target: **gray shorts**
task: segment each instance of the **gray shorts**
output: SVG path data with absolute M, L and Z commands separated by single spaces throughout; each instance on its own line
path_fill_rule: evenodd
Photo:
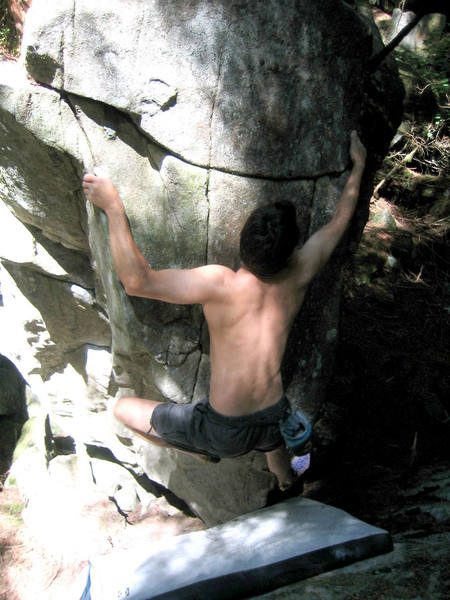
M 240 416 L 227 416 L 214 411 L 207 397 L 196 404 L 181 404 L 169 402 L 160 404 L 154 409 L 151 420 L 151 425 L 160 436 L 167 442 L 180 449 L 212 456 L 225 457 L 234 457 L 242 455 L 254 450 L 266 452 L 271 451 L 282 445 L 283 441 L 280 431 L 279 422 L 290 408 L 289 400 L 284 395 L 278 403 L 260 411 Z

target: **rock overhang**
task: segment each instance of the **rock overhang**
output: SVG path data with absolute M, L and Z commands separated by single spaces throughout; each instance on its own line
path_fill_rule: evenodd
M 129 0 L 127 10 L 114 10 L 118 0 L 106 3 L 103 13 L 86 0 L 64 0 L 50 18 L 40 6 L 49 0 L 41 0 L 38 10 L 32 7 L 28 15 L 23 52 L 29 74 L 38 81 L 63 91 L 99 101 L 129 114 L 144 134 L 167 151 L 191 164 L 243 175 L 282 179 L 314 178 L 326 173 L 341 173 L 349 161 L 342 143 L 342 129 L 349 131 L 357 125 L 363 90 L 363 70 L 371 45 L 368 29 L 355 12 L 342 2 L 329 1 L 273 3 L 273 19 L 267 20 L 268 9 L 252 2 L 244 6 L 235 2 L 197 0 L 184 4 L 174 3 L 173 13 L 158 0 L 149 1 L 144 9 L 137 0 Z M 337 8 L 342 18 L 336 19 Z

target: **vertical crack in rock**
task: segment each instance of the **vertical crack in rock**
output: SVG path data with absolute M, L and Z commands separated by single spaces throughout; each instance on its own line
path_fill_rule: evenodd
M 91 154 L 92 164 L 94 166 L 96 162 L 95 159 L 95 154 L 92 145 L 91 145 L 89 137 L 84 129 L 79 116 L 77 107 L 73 104 L 71 100 L 69 95 L 65 92 L 61 92 L 61 97 L 62 101 L 66 102 L 68 106 L 73 114 L 80 129 L 82 133 L 86 140 L 87 145 L 90 153 Z
M 64 29 L 61 33 L 60 43 L 59 50 L 59 60 L 61 67 L 61 84 L 63 90 L 65 86 L 65 69 L 64 58 L 65 38 L 65 34 Z
M 217 77 L 211 111 L 209 123 L 209 140 L 208 167 L 211 168 L 212 157 L 213 129 L 213 121 L 217 99 L 222 70 L 222 63 L 223 49 L 221 48 L 218 54 L 218 68 Z
M 209 146 L 207 172 L 205 191 L 205 197 L 207 205 L 206 226 L 206 232 L 205 255 L 204 263 L 209 264 L 209 249 L 210 235 L 209 228 L 211 208 L 210 195 L 209 197 L 210 187 L 212 155 L 213 135 L 213 122 L 218 92 L 221 78 L 223 49 L 220 47 L 219 54 L 217 78 L 214 93 L 210 116 L 209 127 Z M 203 314 L 199 332 L 199 341 L 200 353 L 194 377 L 194 383 L 190 401 L 192 402 L 197 388 L 203 354 L 202 342 L 205 323 L 205 318 Z
M 136 43 L 136 48 L 138 52 L 139 52 L 141 44 L 142 33 L 144 28 L 144 22 L 147 15 L 147 7 L 144 5 L 141 10 L 141 19 L 139 25 L 137 26 L 138 36 Z
M 205 253 L 205 258 L 204 260 L 205 264 L 208 264 L 209 254 L 209 228 L 210 214 L 211 208 L 209 194 L 209 189 L 211 173 L 210 169 L 207 170 L 205 193 L 205 197 L 207 205 L 206 224 L 206 230 Z
M 30 90 L 27 96 L 25 107 L 25 113 L 27 117 L 30 117 L 32 111 L 33 103 L 33 92 Z
M 316 190 L 317 184 L 317 179 L 313 179 L 313 185 L 311 194 L 310 198 L 309 209 L 306 214 L 307 218 L 309 219 L 306 227 L 305 228 L 305 238 L 302 242 L 303 245 L 309 237 L 312 233 L 310 230 L 311 226 L 312 216 L 312 207 L 313 207 Z
M 76 9 L 76 0 L 73 0 L 72 10 L 71 15 L 72 39 L 72 46 L 74 43 L 75 31 Z M 63 89 L 67 89 L 65 87 L 66 80 L 65 82 L 65 73 L 64 58 L 64 54 L 63 54 L 61 63 L 62 65 L 62 69 L 63 83 L 62 85 Z
M 211 110 L 209 124 L 209 145 L 208 160 L 205 196 L 207 204 L 206 234 L 205 264 L 208 264 L 209 252 L 209 228 L 210 212 L 211 208 L 209 194 L 209 188 L 211 172 L 212 153 L 213 135 L 213 121 L 220 82 L 222 69 L 222 59 L 223 51 L 222 48 L 219 50 L 217 78 L 216 82 Z
M 205 192 L 205 197 L 207 205 L 206 224 L 206 232 L 205 249 L 204 264 L 208 264 L 209 256 L 209 226 L 211 206 L 210 204 L 209 191 L 211 172 L 210 168 L 207 169 Z M 201 321 L 199 329 L 199 345 L 200 353 L 196 369 L 194 375 L 194 381 L 190 401 L 192 402 L 196 391 L 199 377 L 203 354 L 203 349 L 202 344 L 205 322 L 205 318 L 202 310 Z
M 90 142 L 89 137 L 84 129 L 78 114 L 77 107 L 73 105 L 73 104 L 69 96 L 70 95 L 63 91 L 60 94 L 61 102 L 65 102 L 73 114 L 77 124 L 80 130 L 86 141 L 87 147 L 91 156 L 92 166 L 96 165 L 95 164 L 95 157 L 93 148 Z M 78 210 L 80 226 L 88 238 L 88 228 L 87 223 L 83 223 L 84 219 L 83 220 L 82 209 L 83 203 L 80 201 Z M 75 165 L 72 158 L 72 163 L 74 166 L 75 171 L 78 171 L 78 165 Z M 83 163 L 82 167 L 86 166 Z M 74 3 L 74 9 L 75 7 L 75 1 Z M 81 180 L 80 182 L 80 188 L 81 186 Z M 63 73 L 64 75 L 64 68 Z
M 92 165 L 95 166 L 95 153 L 88 135 L 84 129 L 78 112 L 79 109 L 73 104 L 69 94 L 64 91 L 60 91 L 61 101 L 66 103 L 70 109 L 86 141 L 87 146 L 91 155 Z
M 213 122 L 219 87 L 221 78 L 223 59 L 222 61 L 223 53 L 223 48 L 220 48 L 218 54 L 218 69 L 217 76 L 209 123 L 209 141 L 208 164 L 208 168 L 206 182 L 205 196 L 207 204 L 206 234 L 205 264 L 208 264 L 209 254 L 209 225 L 211 205 L 209 195 L 209 188 L 211 173 L 213 134 Z

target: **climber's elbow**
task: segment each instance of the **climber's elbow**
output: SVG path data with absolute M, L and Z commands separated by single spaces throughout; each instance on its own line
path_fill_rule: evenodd
M 147 296 L 151 286 L 151 271 L 147 272 L 141 272 L 137 273 L 129 274 L 125 277 L 121 278 L 123 284 L 127 295 L 134 296 Z

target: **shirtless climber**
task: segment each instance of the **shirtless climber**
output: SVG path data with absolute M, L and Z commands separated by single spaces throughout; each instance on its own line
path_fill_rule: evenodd
M 138 249 L 132 237 L 122 202 L 111 180 L 85 175 L 82 186 L 88 200 L 103 210 L 108 217 L 112 257 L 117 272 L 128 294 L 177 304 L 201 304 L 209 327 L 210 341 L 211 376 L 209 397 L 197 404 L 180 404 L 129 397 L 119 399 L 115 408 L 114 415 L 132 430 L 154 444 L 185 451 L 212 459 L 239 456 L 254 449 L 265 452 L 269 469 L 277 477 L 280 488 L 284 489 L 293 483 L 289 454 L 283 442 L 278 423 L 289 405 L 283 391 L 280 369 L 289 331 L 304 299 L 307 287 L 333 252 L 347 228 L 356 208 L 367 152 L 354 130 L 351 135 L 350 154 L 353 166 L 331 221 L 311 236 L 301 248 L 296 248 L 299 237 L 294 206 L 288 201 L 277 202 L 256 209 L 248 218 L 241 232 L 240 245 L 241 266 L 236 272 L 227 267 L 214 264 L 186 270 L 173 269 L 153 270 Z

